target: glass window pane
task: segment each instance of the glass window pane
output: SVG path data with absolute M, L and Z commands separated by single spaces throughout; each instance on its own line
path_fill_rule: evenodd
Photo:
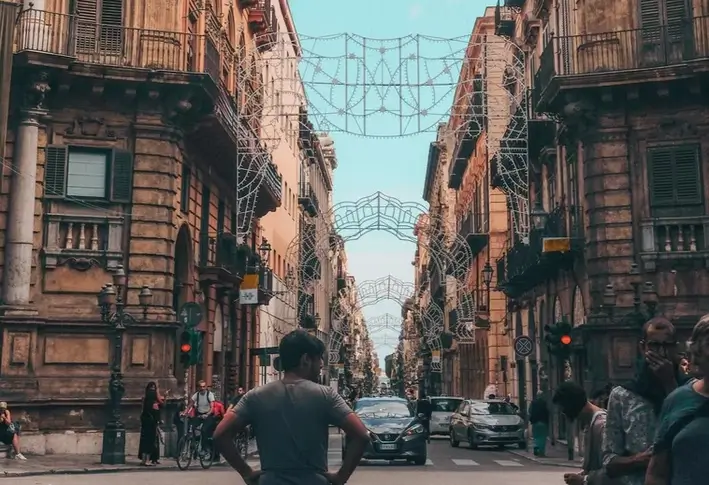
M 106 154 L 94 152 L 72 151 L 70 149 L 67 179 L 67 196 L 105 198 L 106 194 L 107 159 Z

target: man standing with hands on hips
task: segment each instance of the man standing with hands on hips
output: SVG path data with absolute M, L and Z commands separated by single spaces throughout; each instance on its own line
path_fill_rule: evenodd
M 344 485 L 358 465 L 370 439 L 368 430 L 344 400 L 333 388 L 317 384 L 322 370 L 325 347 L 320 340 L 302 330 L 294 330 L 281 340 L 279 347 L 283 378 L 249 391 L 227 415 L 217 428 L 214 438 L 219 451 L 226 460 L 249 484 L 270 485 Z M 253 427 L 262 469 L 254 471 L 238 453 L 233 439 L 249 424 Z M 345 432 L 348 445 L 342 465 L 337 472 L 328 471 L 329 425 L 337 426 Z

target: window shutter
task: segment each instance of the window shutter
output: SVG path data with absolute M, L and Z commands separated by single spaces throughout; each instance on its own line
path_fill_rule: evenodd
M 683 39 L 685 30 L 688 26 L 689 10 L 686 0 L 665 0 L 665 10 L 668 39 L 671 42 L 679 41 Z
M 660 41 L 661 31 L 660 0 L 640 0 L 640 21 L 642 29 L 642 38 L 645 43 L 656 43 Z
M 78 52 L 93 52 L 96 48 L 96 42 L 99 19 L 98 12 L 98 0 L 76 0 L 75 11 L 77 18 L 76 47 Z
M 66 146 L 61 146 L 51 145 L 46 147 L 45 154 L 45 177 L 44 198 L 64 198 L 66 193 L 67 167 L 68 150 Z
M 110 201 L 118 203 L 131 203 L 133 168 L 133 158 L 131 152 L 124 150 L 115 149 L 113 152 L 113 158 L 111 166 L 111 180 Z
M 676 201 L 677 205 L 692 205 L 701 204 L 703 199 L 699 158 L 699 148 L 696 144 L 674 148 L 674 178 L 676 194 Z
M 102 0 L 100 14 L 101 27 L 100 32 L 100 43 L 102 51 L 107 51 L 113 53 L 119 53 L 122 51 L 123 39 L 123 0 Z
M 674 192 L 674 174 L 672 158 L 672 148 L 670 147 L 651 149 L 648 153 L 648 163 L 650 170 L 650 188 L 651 204 L 653 207 L 674 205 L 675 201 Z

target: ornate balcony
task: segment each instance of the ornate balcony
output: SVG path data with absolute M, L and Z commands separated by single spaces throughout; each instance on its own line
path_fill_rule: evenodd
M 488 215 L 483 213 L 474 213 L 470 212 L 464 217 L 460 225 L 459 234 L 465 238 L 473 254 L 476 255 L 489 243 L 489 224 Z
M 502 37 L 510 38 L 514 37 L 515 27 L 515 13 L 512 9 L 501 5 L 499 0 L 498 1 L 495 11 L 495 35 Z
M 299 187 L 298 203 L 310 217 L 317 217 L 320 211 L 318 200 L 310 183 L 302 182 Z
M 482 76 L 475 76 L 472 85 L 472 91 L 467 111 L 464 116 L 465 129 L 460 130 L 455 151 L 456 154 L 453 162 L 450 167 L 448 186 L 453 189 L 458 189 L 462 182 L 463 177 L 468 166 L 469 160 L 475 150 L 475 146 L 484 126 L 484 99 L 483 95 L 484 85 Z
M 258 0 L 238 0 L 238 4 L 240 8 L 244 9 L 247 8 L 251 8 L 257 5 L 258 4 Z
M 264 52 L 272 49 L 276 44 L 278 36 L 278 20 L 275 7 L 272 6 L 270 0 L 262 0 L 257 8 L 264 10 L 266 18 L 266 27 L 255 35 L 255 41 L 257 46 L 260 51 Z
M 643 220 L 641 224 L 642 249 L 641 256 L 644 268 L 648 271 L 654 271 L 665 262 L 670 263 L 673 268 L 679 263 L 689 266 L 703 269 L 709 265 L 709 242 L 707 238 L 709 231 L 709 216 L 700 216 L 698 217 L 659 217 Z
M 201 282 L 231 288 L 240 284 L 254 254 L 248 246 L 238 244 L 234 235 L 225 233 L 215 235 L 201 234 L 199 240 L 199 277 Z
M 269 23 L 271 20 L 271 4 L 270 0 L 258 0 L 255 5 L 249 8 L 248 15 L 248 24 L 251 31 L 255 36 L 257 36 L 268 33 L 269 29 Z
M 571 244 L 568 251 L 560 252 L 556 251 L 552 252 L 545 251 L 545 239 L 552 238 L 564 238 L 569 237 L 567 229 L 567 210 L 563 207 L 558 207 L 549 214 L 544 230 L 533 229 L 530 234 L 528 246 L 517 240 L 504 255 L 504 272 L 500 274 L 500 260 L 498 260 L 498 287 L 508 295 L 514 297 L 553 277 L 560 269 L 569 268 L 579 247 L 576 240 Z
M 558 111 L 563 108 L 564 93 L 575 89 L 597 89 L 609 86 L 636 86 L 643 83 L 654 83 L 696 76 L 702 72 L 709 72 L 709 16 L 703 16 L 668 25 L 627 30 L 554 37 L 549 42 L 541 55 L 539 69 L 535 75 L 534 86 L 540 90 L 536 108 L 540 111 Z

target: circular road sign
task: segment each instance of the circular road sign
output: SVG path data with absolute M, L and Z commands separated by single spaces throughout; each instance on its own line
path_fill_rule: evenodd
M 514 342 L 514 346 L 515 352 L 519 357 L 526 357 L 532 354 L 534 347 L 533 341 L 527 336 L 523 335 L 516 338 Z
M 188 302 L 183 305 L 180 310 L 178 316 L 179 320 L 181 324 L 187 327 L 192 328 L 196 326 L 201 322 L 203 314 L 202 307 L 197 303 L 192 302 Z

